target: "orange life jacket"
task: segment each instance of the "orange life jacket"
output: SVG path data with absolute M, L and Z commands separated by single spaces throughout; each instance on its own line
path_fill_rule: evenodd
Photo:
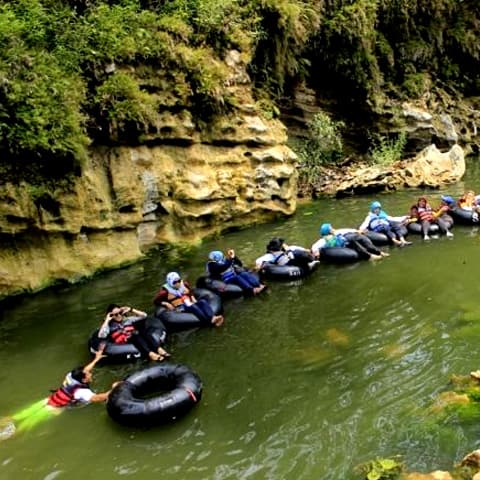
M 165 290 L 168 292 L 167 297 L 167 301 L 171 304 L 176 308 L 179 307 L 190 300 L 190 292 L 188 288 L 183 283 L 179 289 L 175 289 L 171 287 L 167 284 L 164 285 Z

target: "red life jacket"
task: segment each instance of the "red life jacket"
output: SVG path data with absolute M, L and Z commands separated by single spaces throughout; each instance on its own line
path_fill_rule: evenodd
M 88 384 L 84 384 L 75 380 L 71 378 L 71 374 L 68 374 L 64 381 L 62 386 L 55 391 L 48 397 L 47 404 L 51 406 L 59 408 L 64 407 L 75 404 L 77 402 L 74 398 L 75 391 L 80 388 L 89 388 Z
M 420 220 L 421 221 L 427 221 L 431 222 L 435 220 L 435 217 L 431 209 L 427 209 L 419 208 L 418 211 L 418 217 Z
M 110 336 L 114 343 L 119 344 L 123 344 L 127 343 L 130 338 L 135 330 L 135 327 L 131 325 L 121 326 L 123 325 L 119 325 L 114 327 L 115 328 L 113 332 L 110 332 Z

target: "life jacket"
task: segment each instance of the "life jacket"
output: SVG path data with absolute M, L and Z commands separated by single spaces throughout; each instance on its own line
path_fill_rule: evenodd
M 130 338 L 135 330 L 135 327 L 132 325 L 123 325 L 120 323 L 116 324 L 112 322 L 110 325 L 110 336 L 114 343 L 119 344 L 123 344 L 127 343 Z
M 226 284 L 230 280 L 236 276 L 236 272 L 234 271 L 233 263 L 225 269 L 221 274 L 221 278 Z M 211 262 L 207 262 L 207 273 L 210 273 L 208 266 Z M 216 263 L 223 264 L 223 262 L 213 262 Z
M 389 227 L 390 224 L 386 218 L 386 214 L 382 215 L 383 211 L 378 215 L 372 215 L 368 228 L 373 231 L 378 232 L 379 232 Z
M 178 289 L 173 288 L 167 283 L 162 286 L 167 290 L 168 294 L 167 297 L 167 301 L 175 307 L 180 309 L 184 303 L 190 301 L 189 290 L 184 284 L 182 280 L 181 285 Z
M 338 247 L 345 247 L 346 243 L 347 243 L 345 239 L 342 234 L 338 234 L 336 235 L 330 235 L 329 238 L 326 238 L 325 248 Z
M 427 221 L 432 222 L 435 218 L 433 211 L 431 209 L 423 208 L 419 208 L 418 211 L 418 218 L 422 221 Z
M 69 405 L 73 405 L 77 402 L 74 398 L 75 391 L 80 388 L 90 388 L 88 384 L 85 384 L 76 380 L 72 378 L 71 373 L 69 373 L 65 378 L 62 386 L 55 391 L 49 396 L 47 401 L 48 405 L 59 408 L 61 407 L 65 407 Z

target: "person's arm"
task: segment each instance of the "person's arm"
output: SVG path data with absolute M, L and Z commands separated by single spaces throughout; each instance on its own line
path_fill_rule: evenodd
M 312 245 L 311 250 L 312 254 L 317 258 L 319 258 L 321 253 L 321 249 L 325 246 L 325 239 L 321 238 L 318 240 Z
M 255 260 L 255 270 L 261 270 L 261 269 L 265 263 L 268 263 L 272 261 L 273 259 L 273 255 L 269 253 L 265 254 Z
M 132 316 L 139 317 L 143 318 L 147 316 L 147 313 L 141 310 L 131 307 L 127 306 L 121 307 L 122 309 L 122 313 L 123 315 L 132 314 Z
M 110 328 L 109 324 L 112 319 L 112 316 L 110 312 L 108 312 L 102 324 L 99 329 L 98 333 L 98 337 L 103 339 L 107 338 L 110 332 Z
M 159 306 L 164 304 L 162 303 L 166 301 L 167 293 L 165 289 L 165 288 L 162 287 L 157 293 L 154 298 L 153 303 Z
M 228 266 L 234 266 L 243 267 L 243 262 L 237 257 L 235 252 L 234 249 L 228 249 L 227 252 L 227 261 L 229 262 Z
M 174 310 L 174 306 L 169 302 L 168 301 L 168 294 L 167 289 L 163 288 L 158 291 L 158 292 L 154 299 L 154 304 L 158 306 L 162 306 L 168 309 L 169 310 Z
M 94 403 L 98 403 L 105 402 L 108 398 L 112 390 L 118 385 L 122 383 L 122 381 L 117 381 L 112 384 L 110 389 L 107 391 L 99 393 L 96 393 L 89 388 L 85 388 L 77 389 L 74 394 L 74 398 L 79 401 L 85 404 Z
M 368 229 L 368 227 L 370 223 L 370 215 L 368 214 L 365 218 L 361 225 L 360 225 L 358 229 L 360 233 L 365 233 Z
M 310 252 L 310 250 L 302 246 L 294 245 L 288 245 L 286 249 L 287 251 L 296 252 L 294 251 L 299 251 Z
M 122 315 L 126 316 L 125 317 L 125 320 L 130 324 L 131 324 L 144 319 L 148 314 L 145 312 L 141 310 L 131 307 L 127 306 L 123 306 L 125 307 L 122 307 Z
M 111 386 L 110 390 L 100 393 L 96 393 L 91 397 L 90 402 L 96 403 L 99 402 L 105 402 L 108 398 L 112 390 L 118 385 L 124 382 L 122 381 L 115 381 Z
M 235 253 L 234 252 L 232 259 L 232 263 L 234 266 L 243 267 L 243 263 L 240 258 L 237 257 Z
M 184 285 L 186 288 L 185 296 L 186 294 L 192 303 L 196 303 L 197 301 L 196 297 L 194 296 L 192 288 L 188 281 L 184 281 Z
M 243 267 L 243 262 L 237 257 L 235 252 L 234 249 L 230 249 L 228 250 L 227 251 L 227 259 L 229 259 L 231 263 L 229 264 L 233 266 Z
M 394 216 L 387 215 L 386 219 L 390 222 L 399 223 L 401 223 L 405 221 L 408 217 L 409 216 L 398 216 L 394 217 Z
M 97 403 L 104 402 L 108 399 L 109 393 L 110 395 L 111 390 L 108 390 L 108 391 L 100 393 L 95 393 L 91 396 L 90 401 L 90 403 Z
M 437 210 L 433 212 L 433 214 L 435 218 L 438 218 L 445 213 L 448 209 L 448 207 L 444 206 L 440 206 Z
M 107 357 L 103 353 L 105 349 L 106 345 L 107 344 L 101 344 L 96 352 L 93 360 L 83 368 L 83 372 L 85 373 L 90 372 L 92 371 L 94 367 L 101 359 Z

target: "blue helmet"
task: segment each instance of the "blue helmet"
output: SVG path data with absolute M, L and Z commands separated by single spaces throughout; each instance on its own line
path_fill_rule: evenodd
M 329 223 L 323 223 L 320 228 L 320 232 L 321 236 L 325 236 L 330 234 L 332 229 L 332 225 Z
M 211 251 L 208 256 L 209 260 L 216 261 L 214 262 L 219 262 L 223 261 L 224 257 L 223 253 L 220 251 Z
M 381 203 L 377 201 L 375 201 L 370 204 L 370 211 L 372 211 L 372 213 L 375 209 L 380 208 L 381 208 Z
M 442 195 L 440 199 L 448 205 L 453 205 L 455 204 L 455 200 L 451 196 L 447 195 Z

